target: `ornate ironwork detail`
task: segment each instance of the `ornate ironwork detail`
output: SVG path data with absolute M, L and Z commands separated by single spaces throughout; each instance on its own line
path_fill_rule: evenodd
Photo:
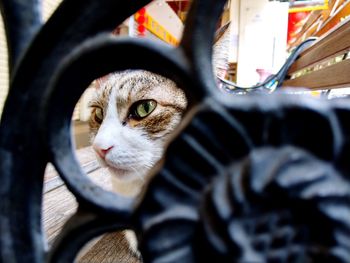
M 147 262 L 206 262 L 211 255 L 221 262 L 350 262 L 349 237 L 350 223 L 349 212 L 350 190 L 349 177 L 342 172 L 336 160 L 344 158 L 343 146 L 350 131 L 341 125 L 339 113 L 348 111 L 340 101 L 316 101 L 312 99 L 293 98 L 276 94 L 265 97 L 263 103 L 260 96 L 237 98 L 229 107 L 223 107 L 213 100 L 209 99 L 176 141 L 169 148 L 165 165 L 149 187 L 144 203 L 140 205 L 141 228 L 144 232 L 143 241 L 143 254 Z M 319 134 L 315 134 L 315 124 L 317 128 Z
M 16 15 L 23 0 L 1 0 L 2 14 L 16 14 L 5 17 L 10 46 L 11 70 L 11 87 L 2 117 L 0 131 L 0 262 L 72 262 L 80 248 L 91 238 L 107 231 L 132 228 L 137 232 L 145 262 L 207 262 L 212 255 L 222 262 L 350 262 L 350 190 L 348 156 L 350 127 L 346 124 L 349 113 L 349 103 L 342 101 L 325 101 L 280 94 L 267 95 L 234 96 L 218 92 L 212 71 L 211 50 L 216 23 L 225 1 L 203 0 L 193 2 L 180 47 L 174 48 L 144 40 L 116 39 L 108 34 L 114 27 L 150 1 L 85 0 L 64 1 L 49 21 L 33 36 L 40 26 L 34 15 L 38 9 L 35 0 L 22 7 L 20 15 Z M 103 190 L 95 185 L 85 177 L 74 156 L 70 135 L 70 118 L 75 104 L 86 87 L 95 78 L 110 72 L 129 68 L 141 68 L 165 75 L 182 86 L 192 102 L 183 124 L 183 129 L 169 146 L 164 165 L 151 182 L 143 198 L 139 201 L 126 199 Z M 79 210 L 68 222 L 51 250 L 46 251 L 41 224 L 41 203 L 44 168 L 48 162 L 52 162 L 79 203 Z M 27 34 L 26 28 L 10 22 L 14 19 L 20 21 L 33 21 Z

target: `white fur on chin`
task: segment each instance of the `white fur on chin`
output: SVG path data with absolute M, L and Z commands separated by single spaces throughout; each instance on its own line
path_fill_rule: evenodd
M 134 180 L 128 179 L 130 180 L 121 179 L 116 176 L 117 175 L 111 174 L 111 179 L 113 191 L 124 196 L 131 197 L 137 197 L 141 192 L 144 185 L 144 179 L 138 177 L 134 177 Z
M 139 195 L 145 182 L 144 183 L 145 180 L 143 176 L 139 176 L 134 173 L 136 172 L 124 170 L 118 170 L 106 164 L 107 163 L 96 154 L 96 157 L 100 164 L 102 168 L 107 168 L 106 171 L 108 171 L 110 178 L 112 186 L 112 191 L 127 197 L 135 197 Z

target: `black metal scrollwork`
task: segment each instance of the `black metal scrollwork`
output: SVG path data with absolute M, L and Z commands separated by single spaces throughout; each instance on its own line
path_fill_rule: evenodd
M 349 130 L 342 125 L 340 113 L 345 114 L 349 108 L 338 101 L 318 101 L 274 94 L 267 97 L 256 96 L 235 98 L 235 103 L 228 102 L 224 108 L 226 98 L 219 104 L 210 98 L 202 105 L 200 110 L 182 134 L 169 148 L 165 166 L 151 184 L 140 210 L 143 254 L 147 262 L 208 262 L 208 258 L 214 258 L 219 262 L 350 262 L 349 241 L 350 220 L 349 213 L 350 190 L 349 177 L 338 161 L 344 158 Z
M 203 0 L 193 2 L 182 41 L 177 49 L 146 41 L 110 38 L 109 32 L 118 24 L 150 1 L 86 0 L 64 1 L 49 21 L 43 26 L 36 17 L 38 2 L 1 0 L 0 5 L 6 21 L 10 50 L 11 86 L 2 117 L 0 129 L 0 262 L 72 262 L 80 248 L 91 238 L 106 231 L 133 227 L 137 233 L 145 262 L 208 262 L 212 255 L 220 262 L 350 262 L 350 190 L 348 156 L 350 128 L 346 123 L 349 115 L 349 103 L 342 101 L 324 101 L 279 94 L 234 97 L 217 91 L 211 64 L 211 49 L 216 23 L 225 1 Z M 74 156 L 70 136 L 70 118 L 75 104 L 87 85 L 95 78 L 110 72 L 129 68 L 143 68 L 170 77 L 190 95 L 192 105 L 185 120 L 186 126 L 168 148 L 164 165 L 151 182 L 142 200 L 138 203 L 102 190 L 85 177 Z M 41 225 L 41 203 L 44 168 L 48 162 L 52 162 L 79 203 L 79 210 L 68 222 L 51 250 L 46 252 Z

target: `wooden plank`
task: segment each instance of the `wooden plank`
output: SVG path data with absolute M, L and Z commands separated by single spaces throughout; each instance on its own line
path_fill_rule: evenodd
M 59 232 L 66 221 L 76 210 L 77 204 L 73 195 L 68 190 L 50 163 L 46 170 L 44 186 L 43 207 L 43 223 L 47 237 L 49 245 Z M 89 178 L 98 185 L 107 190 L 111 190 L 112 188 L 110 181 L 110 177 L 105 169 L 100 168 L 93 151 L 90 146 L 76 151 L 77 158 L 83 169 Z
M 302 76 L 294 79 L 288 80 L 283 83 L 284 88 L 288 87 L 301 88 L 308 88 L 316 90 L 317 89 L 328 89 L 344 87 L 350 87 L 350 60 L 348 59 L 327 67 Z
M 45 179 L 44 188 L 44 193 L 46 193 L 64 184 L 64 183 L 55 170 L 52 171 L 50 168 L 48 168 L 49 172 L 50 175 L 48 175 L 46 181 Z M 86 175 L 100 168 L 100 166 L 97 160 L 93 160 L 87 163 L 81 164 L 81 166 Z
M 88 174 L 94 171 L 100 167 L 96 158 L 93 150 L 90 145 L 89 147 L 86 147 L 76 150 L 76 153 L 77 159 L 85 173 Z M 63 182 L 59 176 L 53 165 L 49 163 L 46 168 L 45 172 L 44 181 L 44 193 L 45 193 L 54 189 L 62 185 L 64 183 Z
M 66 187 L 64 184 L 44 194 L 43 199 L 43 221 L 44 227 L 49 245 L 52 241 L 54 239 L 61 229 L 63 225 L 70 216 L 76 211 L 77 205 L 76 199 Z M 89 178 L 98 185 L 107 190 L 111 190 L 112 188 L 109 175 L 106 173 L 106 169 L 99 169 L 88 174 Z
M 51 191 L 44 195 L 43 200 L 43 223 L 46 236 L 48 244 L 51 245 L 53 241 L 62 229 L 64 224 L 72 214 L 76 212 L 77 207 L 77 203 L 75 198 L 71 193 L 63 184 L 61 186 Z
M 137 263 L 142 263 L 141 259 L 130 249 L 126 239 L 122 232 L 116 232 L 110 233 L 105 235 L 99 240 L 83 255 L 78 258 L 77 262 L 82 263 L 114 263 L 118 262 Z
M 94 152 L 94 151 L 91 146 L 89 146 L 87 147 L 81 148 L 76 150 L 75 152 L 78 162 L 83 166 L 88 163 L 92 161 L 95 161 L 96 159 Z M 48 164 L 45 171 L 45 181 L 57 176 L 57 173 L 52 164 Z
M 310 47 L 301 53 L 300 58 L 294 62 L 289 71 L 289 75 L 290 74 L 306 67 L 313 65 L 322 61 L 328 58 L 350 49 L 350 20 L 345 21 L 347 22 L 342 23 L 334 30 L 325 36 L 325 37 L 320 39 Z
M 336 1 L 331 1 L 329 6 L 330 14 L 328 15 L 333 16 L 338 10 L 339 12 L 339 8 L 341 8 L 341 7 L 346 0 L 334 0 Z
M 313 36 L 314 32 L 317 30 L 322 18 L 320 14 L 317 18 L 317 20 L 312 22 L 307 28 L 307 29 L 304 28 L 297 34 L 295 39 L 294 42 L 290 42 L 288 48 L 289 52 L 290 51 L 306 39 L 311 36 Z
M 304 34 L 305 34 L 303 39 L 305 40 L 306 39 L 313 36 L 319 25 L 319 21 L 318 23 L 315 23 L 309 28 L 308 29 Z
M 349 1 L 333 15 L 328 18 L 329 19 L 325 21 L 324 25 L 320 28 L 318 32 L 316 32 L 316 36 L 321 36 L 326 33 L 334 27 L 339 23 L 341 22 L 341 18 L 342 19 L 350 14 L 350 1 Z
M 306 31 L 318 20 L 321 15 L 321 10 L 314 10 L 316 11 L 312 11 L 307 20 L 302 27 L 302 28 L 301 32 L 299 36 L 300 36 Z

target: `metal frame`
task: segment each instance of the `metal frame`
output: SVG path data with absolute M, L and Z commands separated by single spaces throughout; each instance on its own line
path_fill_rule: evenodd
M 133 228 L 138 235 L 141 251 L 145 262 L 207 262 L 212 255 L 220 262 L 350 262 L 350 188 L 348 156 L 350 127 L 346 125 L 350 104 L 346 101 L 322 101 L 276 94 L 268 95 L 233 96 L 218 91 L 211 64 L 211 50 L 216 23 L 226 1 L 220 0 L 199 0 L 193 2 L 182 41 L 177 49 L 147 41 L 111 38 L 108 32 L 150 1 L 86 0 L 64 1 L 47 23 L 43 26 L 38 18 L 38 1 L 2 0 L 0 5 L 5 21 L 10 49 L 11 86 L 1 121 L 0 134 L 0 262 L 72 262 L 80 248 L 91 238 L 104 232 L 118 229 Z M 95 78 L 110 72 L 128 68 L 143 68 L 169 77 L 184 88 L 192 103 L 177 136 L 168 148 L 165 164 L 151 182 L 146 193 L 140 202 L 115 195 L 96 186 L 84 175 L 75 158 L 70 135 L 70 120 L 74 106 L 87 85 Z M 79 203 L 78 212 L 69 220 L 52 248 L 47 251 L 42 231 L 41 214 L 44 168 L 51 161 Z

